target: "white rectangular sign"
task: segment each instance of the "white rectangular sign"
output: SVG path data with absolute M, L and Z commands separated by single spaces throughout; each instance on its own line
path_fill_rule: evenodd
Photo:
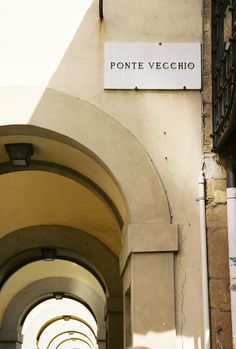
M 107 89 L 195 89 L 201 89 L 201 43 L 115 43 L 109 42 L 105 43 L 104 62 L 104 88 Z

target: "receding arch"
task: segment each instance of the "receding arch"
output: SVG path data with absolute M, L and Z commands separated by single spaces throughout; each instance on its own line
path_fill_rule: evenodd
M 1 208 L 0 217 L 1 222 L 0 229 L 0 236 L 3 237 L 12 231 L 29 226 L 59 224 L 63 226 L 69 226 L 79 230 L 85 231 L 105 245 L 118 256 L 121 249 L 121 236 L 117 221 L 106 203 L 85 186 L 65 176 L 56 173 L 39 170 L 29 171 L 8 172 L 1 176 L 0 187 L 1 194 L 0 204 Z M 10 212 L 11 218 L 8 217 Z
M 39 341 L 44 331 L 50 326 L 58 321 L 64 320 L 63 317 L 63 316 L 58 317 L 51 319 L 42 326 L 42 329 L 41 327 L 37 336 L 37 341 Z M 70 316 L 69 322 L 71 320 L 72 320 L 76 321 L 82 324 L 88 328 L 94 336 L 95 338 L 96 336 L 96 335 L 93 330 L 91 326 L 85 321 L 79 317 L 74 316 Z
M 98 108 L 76 97 L 57 91 L 50 89 L 43 90 L 39 88 L 15 87 L 7 89 L 8 97 L 17 92 L 17 96 L 22 106 L 22 101 L 29 102 L 27 92 L 36 96 L 42 95 L 37 104 L 32 107 L 32 114 L 28 120 L 28 124 L 25 126 L 25 119 L 20 120 L 16 112 L 16 106 L 13 111 L 8 107 L 9 118 L 12 122 L 12 126 L 3 126 L 0 130 L 0 135 L 5 136 L 10 134 L 15 137 L 21 135 L 25 137 L 31 135 L 47 137 L 51 139 L 55 137 L 63 143 L 69 142 L 79 149 L 100 161 L 109 173 L 110 178 L 113 178 L 120 189 L 127 204 L 129 216 L 126 217 L 128 223 L 170 223 L 170 214 L 166 194 L 158 174 L 149 156 L 142 146 L 130 132 L 111 116 Z M 49 118 L 44 117 L 48 114 L 48 110 L 53 110 Z M 19 102 L 14 100 L 16 104 Z
M 65 293 L 66 296 L 70 296 L 86 305 L 92 312 L 97 322 L 98 330 L 101 333 L 105 333 L 104 310 L 105 302 L 96 291 L 81 281 L 76 281 L 72 278 L 52 277 L 53 278 L 42 279 L 32 283 L 20 291 L 12 300 L 5 312 L 0 331 L 0 342 L 1 340 L 1 335 L 4 335 L 4 332 L 10 329 L 14 332 L 20 332 L 16 335 L 19 337 L 24 320 L 28 313 L 37 305 L 45 300 L 52 298 L 55 292 L 61 291 Z
M 106 206 L 114 216 L 120 229 L 122 229 L 124 224 L 123 218 L 115 205 L 109 196 L 95 183 L 87 177 L 81 173 L 75 170 L 62 165 L 43 161 L 32 160 L 27 167 L 15 167 L 11 166 L 9 162 L 3 163 L 0 164 L 0 175 L 17 172 L 26 171 L 41 171 L 54 173 L 71 179 L 76 182 L 84 186 L 94 193 L 98 198 L 104 202 Z
M 118 258 L 107 248 L 97 240 L 93 238 L 88 234 L 70 227 L 58 226 L 36 226 L 21 229 L 11 233 L 2 238 L 2 243 L 0 247 L 0 273 L 2 280 L 6 280 L 7 275 L 10 275 L 21 266 L 26 264 L 30 261 L 32 249 L 36 251 L 43 257 L 41 252 L 42 248 L 53 247 L 60 251 L 64 259 L 71 258 L 75 261 L 77 257 L 78 264 L 83 265 L 97 276 L 101 280 L 103 280 L 103 284 L 106 288 L 107 295 L 120 296 L 122 293 L 122 284 L 120 275 Z M 9 259 L 9 255 L 14 257 Z M 21 244 L 17 243 L 21 240 Z
M 41 302 L 32 309 L 27 316 L 23 324 L 22 331 L 24 340 L 23 343 L 23 349 L 29 349 L 37 343 L 39 348 L 46 349 L 51 338 L 60 331 L 65 329 L 63 325 L 67 325 L 67 332 L 70 332 L 70 339 L 72 334 L 71 331 L 76 329 L 76 324 L 81 332 L 85 334 L 84 339 L 88 339 L 95 347 L 97 340 L 97 322 L 92 312 L 88 309 L 87 305 L 81 302 L 77 299 L 65 296 L 61 299 L 55 299 L 51 298 Z M 57 323 L 61 324 L 60 328 L 56 325 Z M 76 294 L 81 294 L 78 290 Z M 44 280 L 47 284 L 48 279 Z
M 59 349 L 60 347 L 60 346 L 69 341 L 76 341 L 84 343 L 89 346 L 87 347 L 91 349 L 92 349 L 92 348 L 88 342 L 86 340 L 75 337 L 71 339 L 66 339 L 62 341 L 62 342 L 57 345 L 55 349 Z
M 50 346 L 53 342 L 54 341 L 57 339 L 61 336 L 68 334 L 70 331 L 66 331 L 67 332 L 62 332 L 58 334 L 54 337 L 51 340 L 48 344 L 47 348 L 45 349 L 50 349 Z M 81 332 L 77 331 L 71 331 L 72 332 L 74 333 L 72 334 L 80 335 L 84 337 L 92 344 L 91 341 L 88 336 Z
M 5 279 L 21 265 L 15 262 L 18 257 L 25 263 L 25 255 L 30 251 L 49 247 L 78 254 L 78 262 L 85 266 L 102 280 L 106 290 L 106 297 L 122 298 L 122 287 L 118 259 L 123 252 L 124 256 L 122 264 L 126 263 L 131 253 L 129 247 L 134 248 L 131 252 L 143 252 L 139 246 L 129 246 L 127 242 L 131 234 L 144 237 L 146 230 L 142 228 L 149 225 L 151 239 L 156 236 L 160 236 L 155 251 L 172 251 L 172 246 L 169 242 L 172 238 L 165 238 L 166 229 L 162 227 L 167 225 L 169 230 L 170 216 L 169 207 L 164 188 L 152 160 L 142 146 L 131 133 L 109 115 L 90 104 L 80 99 L 54 90 L 46 89 L 41 95 L 41 99 L 35 105 L 27 122 L 17 116 L 13 109 L 8 108 L 9 118 L 11 125 L 0 126 L 0 162 L 4 164 L 7 160 L 3 145 L 8 142 L 29 142 L 35 144 L 37 151 L 33 159 L 44 164 L 53 163 L 77 171 L 90 180 L 108 196 L 118 211 L 124 223 L 123 234 L 121 238 L 121 248 L 115 251 L 106 247 L 98 240 L 90 236 L 91 232 L 88 228 L 83 231 L 69 225 L 62 227 L 61 223 L 55 222 L 32 226 L 27 225 L 6 229 L 5 235 L 0 241 L 6 246 L 0 252 L 0 274 L 6 275 Z M 13 95 L 18 89 L 16 105 L 21 98 L 21 105 L 27 104 L 28 100 L 27 93 L 37 94 L 43 90 L 27 88 L 9 88 L 8 93 Z M 114 307 L 120 324 L 120 310 Z M 129 225 L 134 227 L 126 234 Z M 49 111 L 53 112 L 48 119 L 47 115 Z M 110 230 L 104 229 L 104 236 Z M 117 229 L 115 235 L 121 233 Z M 145 247 L 150 250 L 150 244 Z M 119 342 L 116 347 L 122 347 Z M 20 330 L 16 327 L 17 335 Z M 123 331 L 120 331 L 120 339 Z M 18 256 L 12 258 L 8 256 Z
M 128 207 L 121 189 L 118 183 L 105 164 L 89 150 L 71 139 L 47 130 L 28 126 L 21 127 L 9 126 L 7 127 L 0 127 L 0 174 L 16 173 L 20 170 L 27 171 L 42 171 L 56 173 L 71 179 L 81 184 L 87 188 L 106 204 L 106 205 L 116 217 L 117 221 L 121 229 L 128 214 Z M 13 167 L 10 164 L 4 145 L 8 143 L 17 143 L 23 142 L 32 143 L 34 150 L 33 159 L 28 168 L 21 169 Z M 26 128 L 29 134 L 24 134 Z

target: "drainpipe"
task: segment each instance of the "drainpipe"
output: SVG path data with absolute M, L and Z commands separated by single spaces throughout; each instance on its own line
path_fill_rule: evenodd
M 201 255 L 201 265 L 202 285 L 202 289 L 203 311 L 203 320 L 204 338 L 204 342 L 203 349 L 210 349 L 210 332 L 209 309 L 209 305 L 208 282 L 207 252 L 206 233 L 206 225 L 205 202 L 206 199 L 205 194 L 205 181 L 203 171 L 200 171 L 199 179 L 198 183 L 199 189 L 199 202 L 200 224 L 200 233 Z
M 227 214 L 228 236 L 228 244 L 229 262 L 230 284 L 231 311 L 232 331 L 233 349 L 236 349 L 236 171 L 235 164 L 231 156 L 228 156 L 227 161 Z

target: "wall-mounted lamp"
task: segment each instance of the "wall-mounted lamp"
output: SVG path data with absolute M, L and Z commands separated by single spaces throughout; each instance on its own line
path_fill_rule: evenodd
M 61 292 L 57 292 L 53 294 L 55 299 L 58 300 L 62 300 L 64 296 L 64 293 Z
M 51 261 L 55 260 L 56 254 L 57 253 L 56 249 L 42 249 L 42 253 L 44 261 Z
M 10 144 L 5 144 L 5 148 L 12 166 L 19 167 L 26 167 L 29 165 L 31 157 L 33 154 L 33 145 L 30 143 L 12 143 Z
M 69 321 L 71 318 L 71 316 L 69 315 L 63 315 L 64 322 L 65 321 Z

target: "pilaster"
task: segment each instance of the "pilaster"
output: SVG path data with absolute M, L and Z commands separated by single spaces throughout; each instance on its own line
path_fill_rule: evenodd
M 124 242 L 124 246 L 120 260 L 120 265 L 123 278 L 124 290 L 124 312 L 125 344 L 126 347 L 130 345 L 139 346 L 146 346 L 152 349 L 174 349 L 176 346 L 175 311 L 174 274 L 174 253 L 178 248 L 177 228 L 173 225 L 163 224 L 136 224 L 129 226 Z

